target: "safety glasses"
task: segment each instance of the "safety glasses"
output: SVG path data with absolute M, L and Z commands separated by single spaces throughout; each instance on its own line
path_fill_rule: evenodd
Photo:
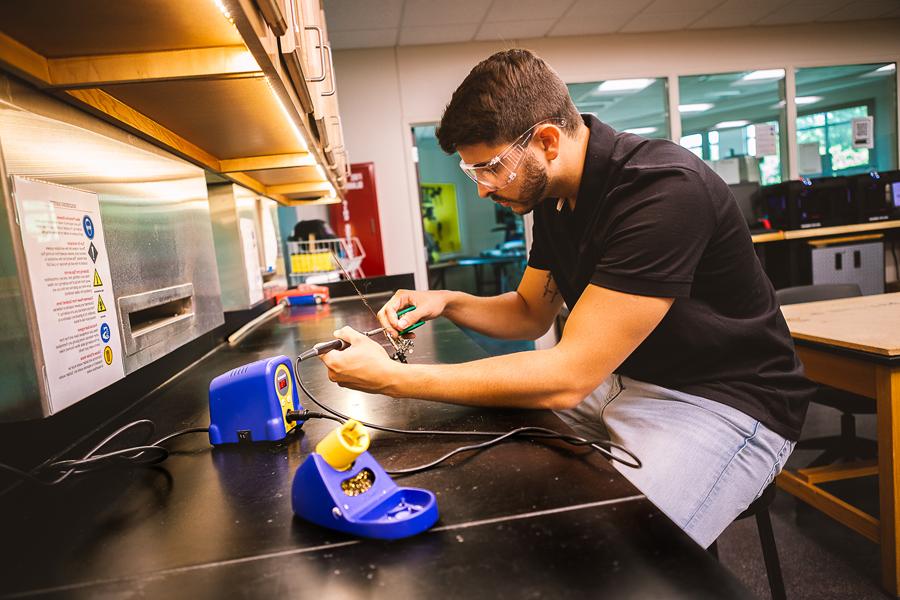
M 460 167 L 467 176 L 474 182 L 493 191 L 499 190 L 513 182 L 516 178 L 518 170 L 526 154 L 528 146 L 533 138 L 536 128 L 547 123 L 556 123 L 563 128 L 567 121 L 563 118 L 550 118 L 539 122 L 532 126 L 501 152 L 488 161 L 471 164 L 460 160 Z

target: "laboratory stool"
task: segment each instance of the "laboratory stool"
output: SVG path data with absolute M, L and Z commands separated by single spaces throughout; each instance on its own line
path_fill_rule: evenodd
M 775 540 L 769 510 L 776 493 L 776 486 L 774 480 L 753 503 L 735 519 L 736 521 L 755 515 L 771 595 L 774 600 L 785 600 L 786 594 Z M 713 542 L 709 548 L 709 552 L 718 559 L 717 542 Z

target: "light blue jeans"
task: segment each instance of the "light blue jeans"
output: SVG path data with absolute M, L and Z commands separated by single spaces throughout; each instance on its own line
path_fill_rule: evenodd
M 575 408 L 556 413 L 583 437 L 606 437 L 630 450 L 643 462 L 642 468 L 636 469 L 613 462 L 614 466 L 693 539 L 704 548 L 714 542 L 726 527 L 757 498 L 783 467 L 795 444 L 775 433 L 753 418 L 736 409 L 714 401 L 614 374 Z

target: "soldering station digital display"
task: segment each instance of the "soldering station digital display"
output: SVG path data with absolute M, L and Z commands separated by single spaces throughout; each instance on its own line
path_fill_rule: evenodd
M 300 354 L 294 363 L 287 355 L 265 358 L 232 369 L 214 378 L 209 385 L 209 428 L 198 427 L 182 430 L 143 445 L 115 450 L 106 449 L 109 443 L 127 431 L 145 427 L 148 438 L 153 432 L 153 423 L 147 420 L 134 421 L 118 429 L 79 459 L 55 461 L 29 473 L 0 463 L 0 469 L 36 484 L 53 487 L 71 477 L 111 466 L 153 465 L 170 456 L 164 442 L 186 434 L 207 432 L 212 446 L 252 446 L 258 443 L 284 443 L 309 419 L 330 419 L 341 424 L 320 441 L 295 472 L 291 490 L 292 514 L 317 525 L 365 538 L 392 539 L 406 537 L 426 531 L 439 519 L 435 493 L 424 489 L 398 486 L 391 476 L 406 476 L 433 468 L 459 453 L 482 450 L 516 437 L 534 440 L 555 439 L 577 447 L 588 447 L 608 458 L 639 469 L 641 461 L 625 448 L 605 439 L 589 439 L 540 427 L 523 427 L 503 432 L 424 430 L 405 430 L 359 421 L 324 404 L 307 389 L 298 375 L 302 360 L 347 348 L 347 343 L 337 339 L 317 344 Z M 368 450 L 370 441 L 367 428 L 403 435 L 438 435 L 489 439 L 458 448 L 426 464 L 387 472 Z M 413 340 L 404 336 L 425 323 L 420 320 L 393 337 L 381 327 L 364 333 L 368 336 L 384 335 L 393 350 L 392 358 L 405 363 L 413 347 Z M 315 412 L 302 407 L 300 392 L 323 412 Z M 398 312 L 400 316 L 416 309 L 412 305 Z

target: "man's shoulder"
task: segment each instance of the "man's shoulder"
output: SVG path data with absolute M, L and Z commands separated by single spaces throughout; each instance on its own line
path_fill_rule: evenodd
M 724 201 L 728 196 L 728 187 L 724 182 L 703 160 L 687 149 L 668 140 L 653 139 L 647 140 L 631 152 L 621 156 L 618 165 L 616 181 L 611 182 L 610 190 L 617 190 L 627 196 L 637 193 L 643 193 L 661 198 L 679 197 L 703 203 Z
M 663 139 L 651 139 L 639 138 L 639 143 L 629 139 L 639 137 L 628 134 L 621 134 L 622 145 L 619 152 L 619 164 L 626 169 L 654 171 L 680 171 L 702 177 L 706 177 L 713 173 L 702 159 L 689 150 L 669 140 Z

